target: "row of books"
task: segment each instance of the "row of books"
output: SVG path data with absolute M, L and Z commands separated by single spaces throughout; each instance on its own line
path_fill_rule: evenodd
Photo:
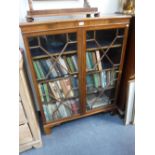
M 70 73 L 78 72 L 77 57 L 77 55 L 73 55 L 69 56 L 64 56 L 59 58 L 57 62 L 49 59 L 43 60 L 39 60 L 33 61 L 34 68 L 36 73 L 37 77 L 38 80 L 45 79 L 52 79 L 58 77 L 62 77 Z M 97 70 L 102 71 L 104 67 L 105 63 L 100 60 L 101 58 L 100 51 L 96 51 L 94 52 L 86 52 L 86 64 L 87 70 Z
M 61 102 L 57 102 L 53 104 L 43 104 L 43 108 L 46 119 L 46 121 L 50 121 L 55 120 L 62 118 L 69 117 L 73 115 L 78 114 L 80 111 L 79 103 L 79 99 L 74 99 L 76 100 L 70 100 Z
M 98 50 L 91 52 L 86 52 L 86 66 L 87 68 L 85 69 L 90 70 L 95 70 L 102 71 L 103 69 L 110 68 L 112 67 L 110 62 L 109 61 L 105 56 L 102 58 L 103 52 L 101 52 Z
M 64 56 L 59 58 L 57 62 L 49 59 L 43 60 L 39 60 L 33 61 L 33 63 L 36 74 L 38 80 L 45 79 L 52 79 L 57 77 L 61 77 L 67 75 L 70 71 L 71 73 L 76 72 L 78 71 L 77 60 L 77 55 L 73 55 L 71 56 L 66 56 L 66 57 Z
M 117 74 L 115 70 L 111 70 L 107 71 L 103 71 L 99 73 L 92 74 L 88 74 L 86 78 L 87 85 L 88 89 L 90 86 L 90 88 L 92 87 L 96 88 L 100 87 L 104 88 L 109 86 L 113 86 L 115 84 L 117 76 Z
M 42 103 L 43 102 L 47 102 L 47 103 L 51 101 L 52 99 L 55 100 L 60 101 L 61 99 L 73 97 L 78 96 L 78 81 L 77 77 L 74 77 L 70 78 L 65 78 L 61 80 L 55 81 L 54 82 L 42 83 L 38 84 L 40 94 L 41 98 Z
M 103 94 L 100 98 L 99 96 L 95 94 L 90 94 L 92 95 L 88 95 L 87 98 L 87 110 L 90 110 L 95 108 L 99 108 L 106 105 L 110 104 L 111 102 L 109 98 L 109 97 L 104 95 L 103 97 Z

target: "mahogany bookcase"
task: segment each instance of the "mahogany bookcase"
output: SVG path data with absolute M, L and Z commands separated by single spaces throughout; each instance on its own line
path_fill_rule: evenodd
M 103 112 L 113 111 L 117 109 L 116 103 L 118 94 L 124 61 L 128 31 L 130 20 L 130 16 L 115 15 L 117 16 L 108 16 L 85 19 L 54 21 L 26 23 L 21 23 L 20 26 L 22 33 L 26 51 L 27 57 L 31 72 L 34 86 L 37 96 L 38 103 L 40 110 L 43 123 L 43 127 L 46 134 L 50 134 L 51 128 L 62 123 Z

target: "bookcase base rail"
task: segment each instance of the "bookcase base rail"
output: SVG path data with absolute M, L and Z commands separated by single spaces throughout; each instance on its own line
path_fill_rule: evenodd
M 79 114 L 71 117 L 65 118 L 58 120 L 52 122 L 47 124 L 44 124 L 44 130 L 45 134 L 51 134 L 51 128 L 55 126 L 60 125 L 62 123 L 68 122 L 74 120 L 82 118 L 93 115 L 99 113 L 104 112 L 108 112 L 112 111 L 112 112 L 116 110 L 117 110 L 117 108 L 115 104 L 110 104 L 112 105 L 109 105 L 105 107 L 102 109 L 96 109 L 89 111 L 88 111 L 84 114 Z

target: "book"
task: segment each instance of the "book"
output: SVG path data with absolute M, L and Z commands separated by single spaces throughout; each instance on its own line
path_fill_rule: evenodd
M 67 116 L 71 116 L 72 114 L 72 109 L 70 100 L 65 100 L 67 101 L 63 102 L 64 105 L 66 110 Z
M 56 103 L 52 104 L 48 104 L 49 114 L 51 115 L 51 119 L 54 120 L 61 118 L 60 114 L 57 108 L 58 108 L 56 104 Z
M 102 96 L 104 97 L 97 97 L 96 102 L 95 100 L 95 104 L 92 105 L 93 110 L 94 108 L 98 108 L 109 104 L 110 102 L 109 103 L 109 98 L 106 96 Z
M 91 61 L 89 57 L 89 54 L 88 53 L 90 52 L 86 52 L 86 62 L 87 70 L 91 69 Z
M 47 105 L 43 104 L 43 110 L 45 115 L 46 121 L 50 121 L 49 113 L 48 112 Z
M 105 88 L 106 86 L 106 71 L 102 71 L 101 74 L 101 84 L 102 88 Z
M 87 75 L 86 78 L 87 87 L 94 87 L 94 83 L 93 76 L 91 75 Z
M 96 53 L 94 52 L 92 52 L 92 56 L 93 66 L 94 69 L 98 69 L 98 65 L 97 64 L 96 68 L 94 68 L 97 62 L 96 55 Z
M 46 63 L 48 67 L 50 72 L 52 75 L 52 77 L 56 78 L 57 76 L 58 78 L 58 74 L 56 70 L 55 71 L 55 67 L 53 67 L 53 63 L 48 59 L 47 61 L 46 59 Z
M 71 80 L 71 85 L 73 89 L 77 89 L 78 87 L 78 78 L 76 77 L 72 77 Z
M 41 79 L 45 79 L 45 76 L 41 65 L 39 61 L 36 61 L 36 64 L 39 72 L 41 76 Z
M 72 55 L 74 56 L 71 56 L 74 68 L 75 68 L 75 71 L 78 71 L 77 59 L 77 55 Z
M 112 71 L 107 71 L 106 78 L 107 83 L 108 87 L 111 83 L 110 84 L 111 77 L 110 79 L 111 73 L 110 72 Z
M 114 71 L 111 71 L 111 80 L 110 84 L 113 85 L 115 85 L 116 80 L 117 76 L 117 75 L 116 71 L 112 70 Z
M 87 95 L 87 108 L 88 110 L 92 109 L 92 107 L 96 100 L 96 94 L 90 94 L 92 95 Z
M 44 83 L 43 86 L 45 93 L 46 101 L 49 102 L 50 100 L 50 98 L 48 90 L 47 84 Z
M 94 84 L 97 89 L 99 86 L 101 86 L 100 83 L 100 79 L 99 74 L 93 74 L 94 80 Z
M 68 69 L 66 63 L 64 59 L 60 57 L 59 59 L 59 63 L 62 65 L 60 66 L 63 73 L 63 75 L 69 74 L 68 73 Z M 63 67 L 62 68 L 62 66 L 63 66 Z
M 58 110 L 60 114 L 61 118 L 68 117 L 69 116 L 64 105 L 63 104 L 63 103 L 56 102 L 56 104 L 58 108 Z
M 78 114 L 79 113 L 79 109 L 78 100 L 70 100 L 71 104 L 72 113 L 74 114 Z
M 40 80 L 41 78 L 41 77 L 38 66 L 37 67 L 36 61 L 33 61 L 33 65 L 37 76 L 37 79 Z
M 39 60 L 41 65 L 43 69 L 44 74 L 46 75 L 47 74 L 49 70 L 48 65 L 47 65 L 45 60 Z
M 56 62 L 55 68 L 59 76 L 61 77 L 65 75 L 62 68 L 59 63 Z
M 88 52 L 88 55 L 90 63 L 91 69 L 93 69 L 94 65 L 93 61 L 92 52 Z
M 42 84 L 39 84 L 38 87 L 39 87 L 39 91 L 42 103 L 43 101 L 44 103 L 44 98 L 42 90 Z
M 72 89 L 70 80 L 68 77 L 67 79 L 63 79 L 64 85 L 66 87 L 62 87 L 65 97 L 73 97 L 74 95 L 74 93 Z
M 67 58 L 66 56 L 63 56 L 63 58 L 66 64 L 68 71 L 68 72 L 72 72 L 68 63 Z
M 99 71 L 103 70 L 102 69 L 102 66 L 100 58 L 100 53 L 97 49 L 96 53 L 96 57 L 98 66 Z
M 52 93 L 56 100 L 59 100 L 61 98 L 60 93 L 58 89 L 58 87 L 55 82 L 49 82 L 49 85 Z
M 61 99 L 62 98 L 65 98 L 65 96 L 62 88 L 60 84 L 60 81 L 56 81 L 57 87 L 60 94 Z
M 64 95 L 65 98 L 67 93 L 66 87 L 64 81 L 65 80 L 60 80 L 59 82 L 63 93 Z
M 72 73 L 73 72 L 75 71 L 73 64 L 73 63 L 70 57 L 66 57 L 67 62 L 69 67 Z
M 40 60 L 40 63 L 43 69 L 44 75 L 46 76 L 47 75 L 49 71 L 49 67 L 48 66 L 46 60 Z M 52 79 L 53 77 L 54 76 L 50 73 L 49 77 Z

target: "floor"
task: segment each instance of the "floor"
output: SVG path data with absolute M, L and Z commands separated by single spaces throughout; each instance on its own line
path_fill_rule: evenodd
M 43 135 L 42 137 L 43 143 L 43 147 L 39 149 L 32 149 L 28 151 L 26 151 L 20 154 L 21 155 L 134 155 L 135 153 L 135 126 L 132 125 L 124 126 L 123 121 L 119 116 L 115 115 L 116 116 L 112 116 L 109 114 L 99 114 L 92 116 L 63 124 L 54 128 L 53 127 L 52 134 L 50 135 Z

